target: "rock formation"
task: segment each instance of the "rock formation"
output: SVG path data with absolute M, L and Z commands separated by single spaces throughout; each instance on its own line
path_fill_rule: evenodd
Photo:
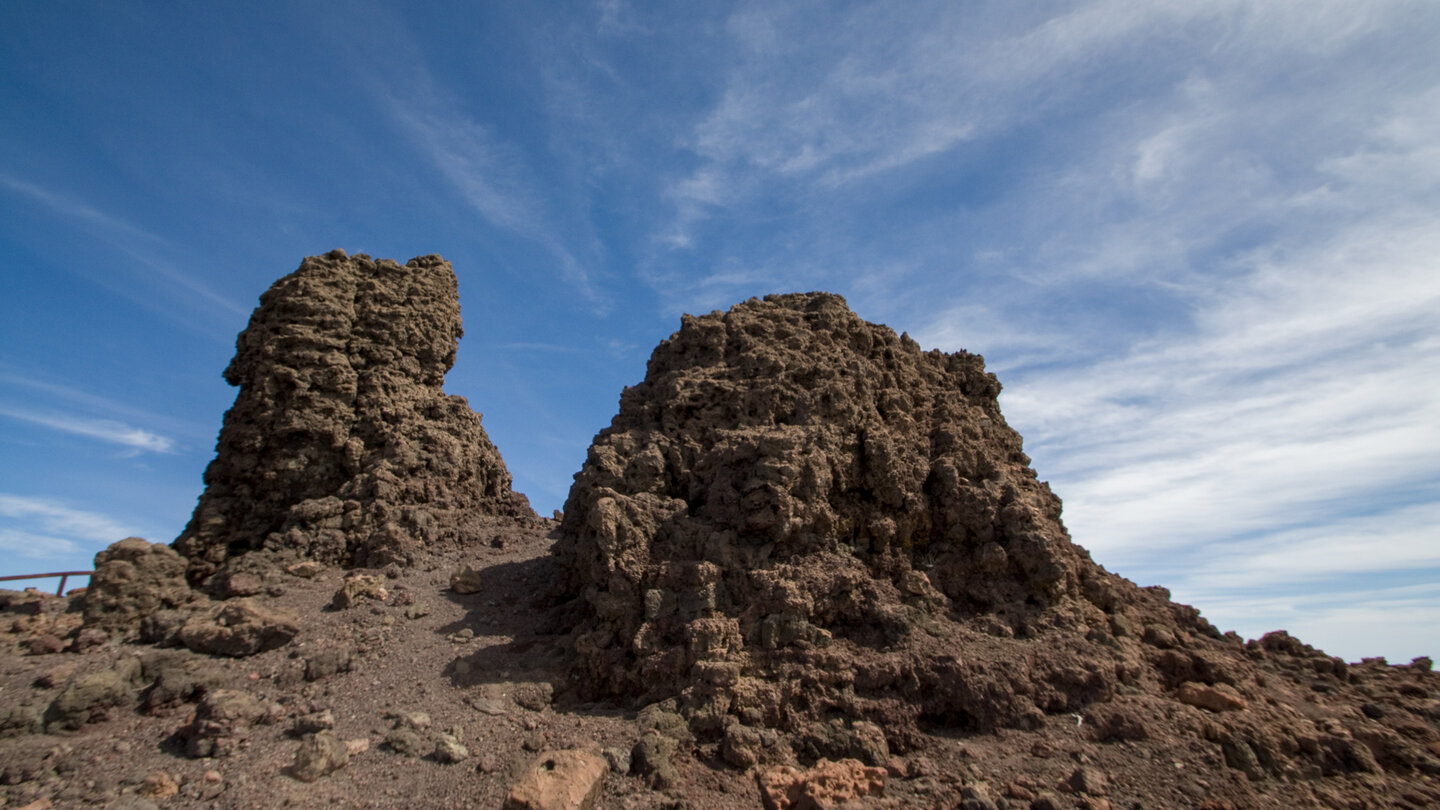
M 1141 588 L 1104 570 L 1070 540 L 1060 520 L 1061 503 L 1036 476 L 997 405 L 1000 386 L 977 355 L 922 350 L 912 339 L 854 316 L 838 295 L 797 293 L 744 302 L 723 313 L 683 318 L 681 329 L 654 350 L 644 382 L 622 393 L 619 414 L 594 441 L 570 494 L 555 554 L 565 578 L 558 595 L 573 632 L 581 697 L 611 696 L 676 712 L 730 764 L 851 759 L 876 767 L 889 755 L 923 748 L 931 734 L 1043 728 L 1058 714 L 1077 717 L 1087 739 L 1201 738 L 1254 777 L 1370 771 L 1375 764 L 1347 732 L 1302 713 L 1311 691 L 1333 690 L 1351 677 L 1345 665 L 1277 633 L 1250 644 L 1218 630 L 1160 588 Z M 1399 768 L 1440 767 L 1422 748 L 1396 744 Z M 1375 728 L 1369 732 L 1395 741 L 1398 732 Z
M 240 389 L 234 406 L 226 413 L 213 460 L 205 472 L 206 489 L 175 548 L 189 560 L 188 575 L 194 583 L 208 578 L 228 559 L 258 548 L 287 549 L 320 561 L 372 566 L 404 561 L 418 546 L 459 539 L 466 516 L 481 514 L 532 515 L 524 496 L 514 493 L 504 463 L 464 398 L 442 392 L 443 377 L 453 364 L 462 331 L 456 277 L 450 265 L 438 256 L 420 256 L 404 264 L 336 251 L 306 260 L 263 294 L 247 328 L 238 336 L 236 355 L 225 372 L 225 380 Z
M 83 612 L 85 625 L 109 629 L 128 630 L 137 628 L 142 620 L 158 611 L 180 607 L 192 599 L 193 595 L 185 577 L 186 561 L 171 548 L 163 544 L 152 544 L 140 538 L 131 537 L 118 542 L 96 554 L 94 561 L 95 569 L 85 593 Z

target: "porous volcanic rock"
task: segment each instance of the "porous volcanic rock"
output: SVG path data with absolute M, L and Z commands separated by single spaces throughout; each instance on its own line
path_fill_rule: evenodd
M 927 745 L 933 736 L 1066 725 L 1084 739 L 1107 743 L 1159 738 L 1187 740 L 1252 779 L 1368 773 L 1379 762 L 1407 773 L 1440 772 L 1440 763 L 1423 747 L 1437 732 L 1373 728 L 1367 719 L 1313 709 L 1314 696 L 1366 677 L 1280 633 L 1250 644 L 1220 631 L 1161 587 L 1143 588 L 1104 570 L 1067 536 L 1058 499 L 1036 476 L 998 406 L 999 384 L 975 354 L 924 351 L 907 336 L 859 319 L 836 295 L 813 293 L 754 298 L 727 311 L 683 319 L 681 329 L 654 350 L 643 382 L 625 390 L 613 424 L 596 437 L 568 498 L 555 554 L 561 574 L 558 615 L 574 627 L 575 683 L 582 699 L 606 697 L 678 712 L 698 739 L 735 764 L 853 759 L 872 767 Z M 1372 739 L 1388 754 L 1371 758 L 1356 739 Z M 1228 699 L 1193 706 L 1200 691 Z
M 185 577 L 186 560 L 165 544 L 152 544 L 141 538 L 130 537 L 113 544 L 94 556 L 95 569 L 85 593 L 83 608 L 85 625 L 113 629 L 136 629 L 142 619 L 160 610 L 178 608 L 194 597 Z
M 443 377 L 453 364 L 462 330 L 456 276 L 448 262 L 435 255 L 416 257 L 405 264 L 337 251 L 307 259 L 263 294 L 224 377 L 241 390 L 223 420 L 215 457 L 205 472 L 206 489 L 175 548 L 189 559 L 188 576 L 193 583 L 208 578 L 229 558 L 260 548 L 291 550 L 306 558 L 349 565 L 380 566 L 393 561 L 404 564 L 417 547 L 460 538 L 464 515 L 533 515 L 524 497 L 512 491 L 509 472 L 465 398 L 443 393 Z

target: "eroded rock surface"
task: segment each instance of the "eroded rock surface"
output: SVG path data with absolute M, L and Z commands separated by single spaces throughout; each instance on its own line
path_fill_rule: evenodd
M 168 545 L 150 543 L 140 538 L 130 537 L 115 543 L 95 556 L 95 569 L 85 593 L 84 606 L 84 621 L 86 625 L 112 629 L 136 629 L 144 618 L 160 610 L 177 608 L 189 602 L 193 595 L 185 576 L 187 562 Z
M 466 520 L 478 514 L 533 515 L 524 497 L 512 491 L 510 473 L 464 398 L 443 393 L 444 374 L 452 367 L 462 331 L 456 277 L 450 265 L 436 255 L 417 257 L 404 264 L 336 251 L 309 259 L 268 289 L 241 335 L 224 379 L 241 390 L 225 416 L 214 459 L 205 472 L 206 489 L 175 548 L 189 559 L 188 576 L 193 583 L 207 579 L 229 558 L 259 548 L 291 550 L 311 560 L 376 567 L 406 560 L 418 546 L 464 539 Z
M 658 699 L 682 692 L 693 721 L 719 728 L 730 714 L 750 724 L 786 726 L 839 709 L 857 719 L 903 690 L 913 709 L 902 724 L 913 727 L 922 715 L 955 718 L 978 728 L 1010 723 L 1034 707 L 1033 695 L 995 695 L 985 664 L 927 651 L 961 649 L 956 632 L 1025 635 L 1105 623 L 1103 611 L 1084 598 L 1105 576 L 1069 538 L 1059 518 L 1060 502 L 1036 476 L 996 403 L 1000 385 L 977 355 L 923 352 L 913 340 L 857 318 L 839 296 L 817 293 L 750 300 L 725 312 L 683 319 L 682 329 L 655 349 L 644 382 L 625 391 L 614 423 L 597 437 L 566 505 L 559 554 L 586 631 L 577 638 L 585 681 L 606 692 Z M 1080 702 L 1107 694 L 1114 680 L 1071 661 L 1051 702 Z M 819 741 L 816 755 L 847 756 L 851 743 Z
M 1103 742 L 1185 738 L 1252 779 L 1369 773 L 1376 764 L 1359 749 L 1405 751 L 1377 759 L 1420 772 L 1440 764 L 1417 744 L 1383 730 L 1358 749 L 1335 724 L 1306 715 L 1310 695 L 1341 689 L 1359 675 L 1279 632 L 1251 644 L 1218 630 L 1162 588 L 1141 588 L 1100 568 L 1065 533 L 1059 500 L 1039 481 L 998 407 L 999 384 L 974 354 L 926 352 L 907 337 L 860 319 L 834 294 L 796 294 L 747 301 L 723 313 L 683 318 L 682 328 L 654 350 L 644 382 L 625 391 L 612 425 L 596 437 L 566 505 L 556 557 L 563 576 L 560 612 L 573 628 L 577 690 L 583 698 L 606 697 L 677 713 L 699 741 L 733 766 L 852 759 L 871 767 L 931 746 L 938 735 L 1069 725 L 1080 738 Z M 1268 670 L 1293 666 L 1301 691 L 1280 692 Z

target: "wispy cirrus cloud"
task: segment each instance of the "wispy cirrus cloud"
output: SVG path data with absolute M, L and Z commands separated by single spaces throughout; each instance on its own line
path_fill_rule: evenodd
M 1440 243 L 1432 225 L 1440 211 L 1440 67 L 1426 57 L 1440 11 L 1414 2 L 1292 4 L 1103 2 L 976 11 L 944 3 L 894 8 L 861 4 L 823 21 L 784 3 L 746 6 L 732 18 L 733 57 L 723 94 L 681 141 L 697 159 L 670 184 L 671 217 L 653 232 L 659 251 L 649 278 L 672 301 L 707 303 L 755 287 L 753 270 L 787 288 L 816 278 L 930 346 L 981 352 L 1004 374 L 1003 408 L 1065 503 L 1066 524 L 1099 561 L 1133 578 L 1170 585 L 1182 596 L 1217 600 L 1207 611 L 1233 617 L 1263 587 L 1299 591 L 1320 581 L 1368 596 L 1375 611 L 1394 616 L 1382 596 L 1433 565 L 1434 504 L 1440 492 Z M 1288 620 L 1281 611 L 1247 623 Z
M 93 236 L 130 257 L 134 266 L 152 282 L 159 282 L 168 293 L 190 300 L 198 299 L 230 314 L 247 315 L 250 310 L 232 301 L 203 282 L 192 273 L 178 268 L 174 262 L 163 255 L 174 251 L 175 247 L 170 241 L 113 214 L 100 210 L 89 203 L 4 173 L 0 171 L 0 187 L 41 205 L 55 215 L 79 225 Z M 176 318 L 170 307 L 162 305 L 124 284 L 117 284 L 114 279 L 100 277 L 98 281 L 118 293 L 168 318 Z
M 87 418 L 55 413 L 42 413 L 0 406 L 0 415 L 58 431 L 127 447 L 136 452 L 173 453 L 176 447 L 174 439 L 113 420 Z
M 134 527 L 101 513 L 70 507 L 59 501 L 46 498 L 0 493 L 0 517 L 20 527 L 6 530 L 38 536 L 42 535 L 63 538 L 65 542 L 83 541 L 87 543 L 112 543 L 134 533 Z

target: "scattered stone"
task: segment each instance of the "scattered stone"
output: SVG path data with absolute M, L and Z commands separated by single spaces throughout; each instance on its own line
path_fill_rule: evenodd
M 103 629 L 96 627 L 83 627 L 76 634 L 70 645 L 71 652 L 84 653 L 104 645 L 109 638 L 109 634 Z
M 369 750 L 370 742 L 367 738 L 356 738 L 343 741 L 349 756 L 353 757 Z
M 458 543 L 463 535 L 455 528 L 476 513 L 535 518 L 523 496 L 514 493 L 504 463 L 464 398 L 443 393 L 443 377 L 454 362 L 461 327 L 457 280 L 449 264 L 437 256 L 420 256 L 404 264 L 334 251 L 309 258 L 263 294 L 223 376 L 240 391 L 223 421 L 214 459 L 205 472 L 206 488 L 175 548 L 187 559 L 190 582 L 206 581 L 232 558 L 262 548 L 290 552 L 321 563 L 380 568 L 393 562 L 404 565 L 416 550 L 442 542 Z
M 432 719 L 428 713 L 417 711 L 413 712 L 400 712 L 393 715 L 395 728 L 407 728 L 418 731 L 424 731 L 432 725 Z
M 291 736 L 303 737 L 334 728 L 335 720 L 332 712 L 328 709 L 318 712 L 313 712 L 296 717 L 292 722 L 290 729 Z
M 462 569 L 458 570 L 451 575 L 449 582 L 450 590 L 460 594 L 473 594 L 479 592 L 482 587 L 481 575 L 469 565 L 465 565 Z
M 353 606 L 362 599 L 367 599 L 382 602 L 388 598 L 388 592 L 384 586 L 384 580 L 378 576 L 363 574 L 353 574 L 345 579 L 344 584 L 335 594 L 332 600 L 332 606 L 338 609 L 347 609 Z
M 848 759 L 837 762 L 821 759 L 812 768 L 805 770 L 792 766 L 782 765 L 755 772 L 765 810 L 781 810 L 834 807 L 859 799 L 884 797 L 885 769 L 878 767 L 870 767 L 856 760 Z
M 107 719 L 114 708 L 133 703 L 142 672 L 139 660 L 133 657 L 121 658 L 112 668 L 72 679 L 51 704 L 45 714 L 45 726 L 73 730 L 86 724 Z
M 1176 691 L 1176 698 L 1183 703 L 1216 712 L 1240 711 L 1247 708 L 1247 703 L 1233 688 L 1225 684 L 1209 685 L 1193 682 L 1184 682 Z
M 193 758 L 230 756 L 238 750 L 238 743 L 246 737 L 251 727 L 271 722 L 272 716 L 270 707 L 248 692 L 230 689 L 216 689 L 206 693 L 197 705 L 194 719 L 176 733 L 184 741 L 186 754 Z
M 1178 640 L 1173 631 L 1166 627 L 1156 624 L 1149 624 L 1144 627 L 1143 640 L 1147 643 L 1162 649 L 1170 649 L 1178 646 Z
M 40 733 L 44 727 L 44 715 L 45 711 L 41 706 L 33 704 L 23 704 L 0 708 L 0 738 L 12 737 Z
M 503 806 L 504 810 L 585 810 L 593 806 L 602 789 L 604 777 L 608 766 L 604 758 L 588 751 L 568 749 L 544 752 L 536 758 L 519 782 L 512 787 Z
M 179 786 L 175 779 L 166 773 L 158 771 L 149 774 L 135 791 L 139 795 L 151 799 L 164 799 L 177 795 L 179 791 Z
M 143 697 L 143 708 L 151 713 L 176 706 L 183 702 L 199 700 L 202 696 L 223 686 L 226 681 L 225 673 L 214 664 L 183 653 L 167 651 L 160 651 L 145 656 L 141 661 L 144 679 L 152 684 Z
M 51 689 L 64 686 L 77 673 L 78 665 L 74 662 L 66 662 L 50 668 L 36 679 L 35 685 L 42 688 Z
M 517 705 L 528 710 L 538 712 L 548 707 L 553 702 L 554 689 L 550 683 L 540 682 L 542 683 L 525 683 L 517 684 L 511 691 L 511 698 Z
M 1036 796 L 1030 803 L 1030 810 L 1066 810 L 1066 806 L 1056 794 L 1044 792 Z
M 509 713 L 505 707 L 497 701 L 483 697 L 475 697 L 470 699 L 469 703 L 475 710 L 490 716 L 504 716 Z
M 298 578 L 306 579 L 310 579 L 318 575 L 323 569 L 322 563 L 311 560 L 307 560 L 287 566 L 285 570 L 289 574 Z
M 421 618 L 430 614 L 430 608 L 426 605 L 422 603 L 416 603 L 407 607 L 405 616 L 412 620 Z
M 679 773 L 672 761 L 677 749 L 677 741 L 652 730 L 643 735 L 631 750 L 631 773 L 646 778 L 653 788 L 662 790 L 669 789 L 679 783 Z
M 385 743 L 390 749 L 404 756 L 411 757 L 421 757 L 425 752 L 425 741 L 421 734 L 410 728 L 395 728 L 386 734 Z
M 284 610 L 263 608 L 248 600 L 242 599 L 226 603 L 218 608 L 187 621 L 179 632 L 180 642 L 193 651 L 232 657 L 245 657 L 282 646 L 290 642 L 300 632 L 300 618 Z
M 1082 766 L 1075 769 L 1068 778 L 1065 784 L 1068 789 L 1074 792 L 1095 796 L 1104 796 L 1109 790 L 1109 782 L 1103 771 L 1090 766 Z
M 187 603 L 193 595 L 185 577 L 186 560 L 168 545 L 150 543 L 140 538 L 130 537 L 113 544 L 95 556 L 93 573 L 84 598 L 84 625 L 125 631 L 137 629 L 143 618 L 159 610 L 177 608 Z
M 289 773 L 299 781 L 312 782 L 346 765 L 350 755 L 346 743 L 331 731 L 322 731 L 303 741 L 297 749 L 294 762 Z
M 454 735 L 442 732 L 437 734 L 433 756 L 439 762 L 449 764 L 461 762 L 469 756 L 468 750 Z
M 349 672 L 352 667 L 354 651 L 349 647 L 326 649 L 306 659 L 305 680 L 312 682 L 344 672 Z
M 602 750 L 602 755 L 607 762 L 612 772 L 621 775 L 629 775 L 631 768 L 631 753 L 628 749 L 613 747 L 607 747 Z
M 43 655 L 60 653 L 64 651 L 66 646 L 65 642 L 53 635 L 46 633 L 25 641 L 24 646 L 30 655 Z

